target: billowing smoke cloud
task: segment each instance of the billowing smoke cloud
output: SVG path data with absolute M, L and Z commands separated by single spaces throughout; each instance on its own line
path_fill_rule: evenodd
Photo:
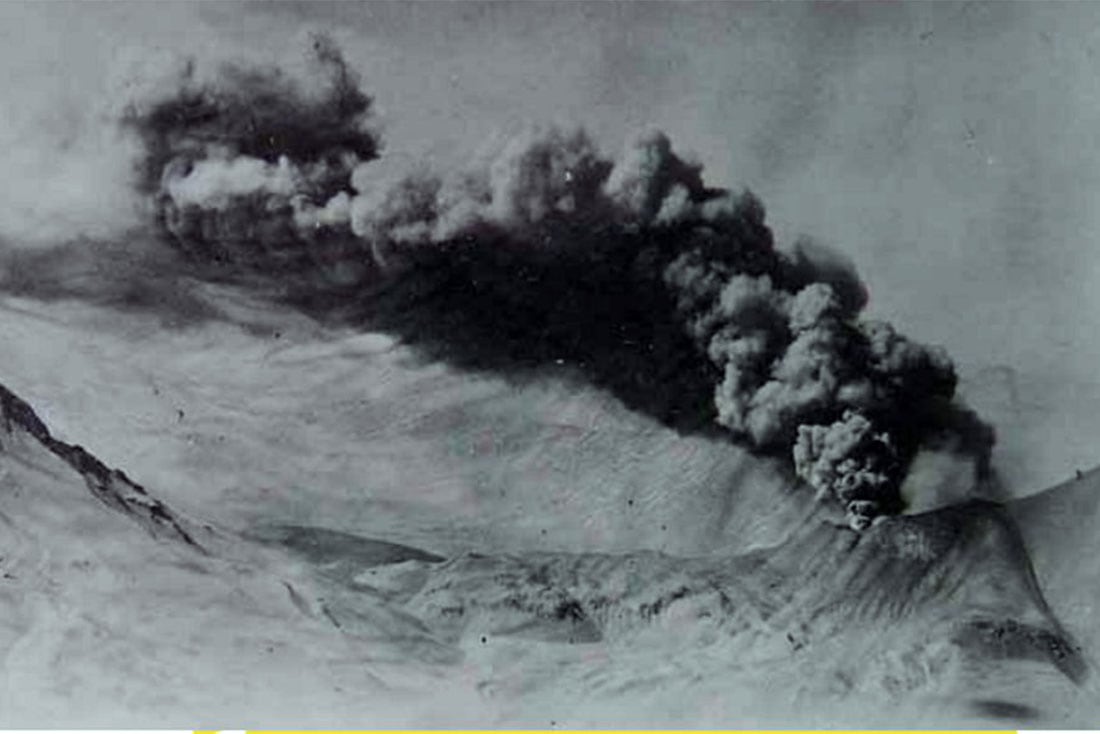
M 306 79 L 293 78 L 276 69 L 224 64 L 212 79 L 202 78 L 193 63 L 184 65 L 167 96 L 135 100 L 124 115 L 125 126 L 137 132 L 145 148 L 138 176 L 138 188 L 156 199 L 160 223 L 182 249 L 203 259 L 299 268 L 305 259 L 316 260 L 351 237 L 347 213 L 352 173 L 356 166 L 377 156 L 377 137 L 368 127 L 372 100 L 360 90 L 358 76 L 347 66 L 338 48 L 323 34 L 310 35 Z
M 715 395 L 718 422 L 756 447 L 781 450 L 791 445 L 795 471 L 816 489 L 819 497 L 838 500 L 846 509 L 852 526 L 863 529 L 877 515 L 903 510 L 899 490 L 909 462 L 921 446 L 957 433 L 985 473 L 993 434 L 953 402 L 956 380 L 953 364 L 942 350 L 917 344 L 899 334 L 888 324 L 858 320 L 867 296 L 851 266 L 817 246 L 809 254 L 804 244 L 792 257 L 776 256 L 763 274 L 755 274 L 750 267 L 689 251 L 674 259 L 664 271 L 665 282 L 679 295 L 678 307 L 695 342 L 721 372 Z
M 973 456 L 979 474 L 986 472 L 992 432 L 955 401 L 955 369 L 944 351 L 914 343 L 886 324 L 860 320 L 868 294 L 849 260 L 822 245 L 800 240 L 789 254 L 776 249 L 758 198 L 706 186 L 700 166 L 677 154 L 666 134 L 650 130 L 633 137 L 615 159 L 604 155 L 583 131 L 532 127 L 506 140 L 462 170 L 438 174 L 422 169 L 389 176 L 377 161 L 378 141 L 366 127 L 370 102 L 332 44 L 319 36 L 312 41 L 317 80 L 305 87 L 273 71 L 226 66 L 218 79 L 200 83 L 187 71 L 169 97 L 131 111 L 126 120 L 146 143 L 142 187 L 157 200 L 164 230 L 176 244 L 197 256 L 288 278 L 304 264 L 343 266 L 340 286 L 356 283 L 368 298 L 369 319 L 437 349 L 451 359 L 481 366 L 565 364 L 671 425 L 697 430 L 708 424 L 762 451 L 785 454 L 820 499 L 843 507 L 853 528 L 863 529 L 877 516 L 904 510 L 901 487 L 909 465 L 920 451 L 940 448 Z

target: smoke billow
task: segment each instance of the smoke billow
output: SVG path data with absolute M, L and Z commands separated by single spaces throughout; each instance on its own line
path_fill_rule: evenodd
M 378 156 L 377 136 L 367 127 L 373 100 L 359 89 L 359 81 L 329 37 L 317 33 L 310 37 L 306 79 L 292 78 L 278 69 L 224 64 L 212 79 L 201 78 L 193 62 L 183 66 L 168 95 L 136 100 L 125 111 L 123 123 L 139 135 L 145 150 L 136 179 L 139 190 L 156 198 L 158 221 L 182 250 L 203 259 L 296 268 L 306 260 L 317 263 L 351 237 L 347 214 L 351 174 L 357 165 Z
M 973 457 L 979 475 L 986 473 L 993 432 L 955 400 L 956 375 L 944 351 L 912 342 L 887 324 L 860 319 L 868 294 L 849 260 L 822 245 L 801 240 L 787 253 L 775 248 L 762 203 L 754 196 L 706 186 L 701 166 L 677 154 L 666 134 L 649 130 L 632 138 L 617 157 L 605 156 L 582 130 L 529 127 L 460 170 L 439 174 L 421 168 L 395 176 L 382 173 L 377 137 L 367 128 L 371 102 L 331 42 L 316 36 L 312 48 L 316 78 L 310 87 L 273 71 L 226 66 L 218 79 L 201 83 L 188 71 L 167 97 L 130 110 L 126 120 L 146 144 L 140 187 L 159 203 L 160 221 L 170 240 L 194 256 L 288 278 L 306 262 L 323 268 L 339 261 L 344 294 L 350 282 L 366 295 L 367 318 L 462 363 L 482 366 L 562 364 L 611 389 L 625 402 L 683 430 L 714 426 L 761 451 L 785 454 L 820 499 L 843 507 L 853 528 L 864 529 L 875 517 L 904 510 L 900 488 L 917 453 L 941 448 Z

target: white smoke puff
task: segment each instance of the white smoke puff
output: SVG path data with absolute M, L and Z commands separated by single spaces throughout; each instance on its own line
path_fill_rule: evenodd
M 816 424 L 804 425 L 799 426 L 797 438 L 792 450 L 794 464 L 797 475 L 815 489 L 817 500 L 824 500 L 831 496 L 833 482 L 836 476 L 835 462 L 821 460 L 826 450 L 829 426 Z
M 360 161 L 377 157 L 377 139 L 367 125 L 372 100 L 358 88 L 358 77 L 345 62 L 337 47 L 327 36 L 314 34 L 305 39 L 306 63 L 294 75 L 273 64 L 229 60 L 219 53 L 188 60 L 176 77 L 143 92 L 140 84 L 133 90 L 136 98 L 121 117 L 124 127 L 143 141 L 145 150 L 139 187 L 153 194 L 164 193 L 157 189 L 163 169 L 180 157 L 190 162 L 244 156 L 275 164 L 283 155 L 294 163 L 308 186 L 298 191 L 319 208 L 339 191 L 346 191 L 352 168 Z
M 670 225 L 685 221 L 690 218 L 698 215 L 698 207 L 692 202 L 690 194 L 686 188 L 677 183 L 664 198 L 660 208 L 654 220 L 659 225 Z
M 392 180 L 369 180 L 357 173 L 353 182 L 359 192 L 350 205 L 351 228 L 355 234 L 369 241 L 381 241 L 406 244 L 426 244 L 432 241 L 438 215 L 438 193 L 441 185 L 438 178 L 421 172 L 408 173 Z
M 747 434 L 749 403 L 756 388 L 751 376 L 751 371 L 744 370 L 741 365 L 734 361 L 725 363 L 723 371 L 723 380 L 715 387 L 714 400 L 717 422 L 739 436 Z
M 826 323 L 799 333 L 787 346 L 781 357 L 773 366 L 771 380 L 763 385 L 752 398 L 747 428 L 755 443 L 760 446 L 767 446 L 786 439 L 807 416 L 822 412 L 836 404 L 836 396 L 851 369 L 842 356 L 846 337 L 835 324 Z
M 831 404 L 837 381 L 830 372 L 815 373 L 812 378 L 797 382 L 772 380 L 762 385 L 751 397 L 745 422 L 745 429 L 756 446 L 763 447 L 773 447 L 785 440 L 792 427 L 796 426 L 804 414 L 821 412 Z
M 741 274 L 731 277 L 720 292 L 716 309 L 719 316 L 738 323 L 744 323 L 755 320 L 769 312 L 785 310 L 786 300 L 785 294 L 778 293 L 773 287 L 771 276 L 766 275 L 755 277 Z
M 824 283 L 813 283 L 799 291 L 790 302 L 789 311 L 789 322 L 791 330 L 796 334 L 816 326 L 826 319 L 839 318 L 842 314 L 842 306 L 840 301 L 832 287 Z
M 727 325 L 714 334 L 708 345 L 707 354 L 711 361 L 720 366 L 729 362 L 744 363 L 768 354 L 770 332 L 762 329 L 746 329 L 732 325 Z
M 294 210 L 294 221 L 297 228 L 303 232 L 312 229 L 342 227 L 350 224 L 351 212 L 351 197 L 345 192 L 340 192 L 319 208 L 303 196 L 296 196 L 290 200 Z
M 351 182 L 358 193 L 351 204 L 352 229 L 363 238 L 401 244 L 438 244 L 490 228 L 531 244 L 541 244 L 549 240 L 538 235 L 540 228 L 590 219 L 609 208 L 599 191 L 610 165 L 601 158 L 584 131 L 531 127 L 503 141 L 496 148 L 481 155 L 469 168 L 441 177 L 421 171 L 406 172 L 391 178 L 374 174 L 378 167 L 373 163 L 357 168 Z
M 702 197 L 704 189 L 701 176 L 702 165 L 688 163 L 674 153 L 668 136 L 660 130 L 651 129 L 640 132 L 628 140 L 621 155 L 616 161 L 603 189 L 627 222 L 646 224 L 651 222 L 672 223 L 697 214 L 694 201 Z
M 351 199 L 349 206 L 350 225 L 354 234 L 369 244 L 375 263 L 387 271 L 396 272 L 407 266 L 410 251 L 437 243 L 440 239 L 440 194 L 441 184 L 439 178 L 422 170 L 393 172 L 374 162 L 357 167 L 351 184 L 359 193 Z
M 708 197 L 698 206 L 698 215 L 702 220 L 719 225 L 733 226 L 735 229 L 747 227 L 762 231 L 766 229 L 766 209 L 763 203 L 751 190 L 746 189 L 738 193 L 723 191 L 706 192 Z M 759 247 L 761 243 L 753 240 L 753 246 Z M 766 246 L 770 254 L 770 238 Z
M 743 336 L 733 329 L 721 331 L 712 338 L 708 352 L 711 359 L 723 367 L 723 379 L 716 387 L 714 397 L 718 423 L 740 435 L 747 433 L 751 401 L 762 382 L 766 380 L 770 354 L 769 334 L 759 330 Z
M 876 388 L 872 381 L 866 377 L 859 377 L 841 385 L 836 392 L 836 402 L 842 406 L 867 410 L 875 406 L 878 399 Z
M 651 220 L 660 209 L 670 186 L 667 171 L 672 157 L 671 144 L 667 136 L 657 129 L 640 132 L 634 139 L 628 141 L 620 158 L 616 161 L 605 187 L 607 194 L 629 218 L 645 222 Z M 683 198 L 687 198 L 688 191 L 683 188 Z
M 657 130 L 648 130 L 640 133 L 633 139 L 628 141 L 620 158 L 616 161 L 605 187 L 608 194 L 623 210 L 640 219 L 648 219 L 658 210 L 664 197 L 661 175 L 671 155 L 671 145 L 667 135 Z
M 532 128 L 513 138 L 489 167 L 490 209 L 486 213 L 488 221 L 508 230 L 532 228 L 553 215 L 568 217 L 596 208 L 598 189 L 610 165 L 600 157 L 595 147 L 583 130 L 578 129 L 568 132 L 553 127 L 544 129 Z
M 492 209 L 493 191 L 487 169 L 483 168 L 472 171 L 460 171 L 447 176 L 439 187 L 437 197 L 437 219 L 433 235 L 434 239 L 440 242 L 456 238 L 465 233 L 473 232 L 478 227 L 492 220 L 487 213 Z
M 955 447 L 922 449 L 913 457 L 899 490 L 907 512 L 914 513 L 926 512 L 946 506 L 955 505 L 977 497 L 993 500 L 997 499 L 990 487 L 979 479 L 977 461 L 973 454 L 959 450 Z
M 825 323 L 802 331 L 789 343 L 782 357 L 775 366 L 774 377 L 777 382 L 783 383 L 797 390 L 804 386 L 814 384 L 827 386 L 831 392 L 840 386 L 840 377 L 851 370 L 841 354 L 848 338 L 836 324 Z
M 234 206 L 236 198 L 258 195 L 279 197 L 288 204 L 292 196 L 305 190 L 305 181 L 298 169 L 285 157 L 280 158 L 277 164 L 270 164 L 263 160 L 246 156 L 238 156 L 229 160 L 209 159 L 197 161 L 185 176 L 168 178 L 164 186 L 165 191 L 179 207 L 190 205 L 221 210 Z
M 699 206 L 692 200 L 703 192 L 698 170 L 675 156 L 663 134 L 654 134 L 635 147 L 655 159 L 646 164 L 647 155 L 635 154 L 632 164 L 622 164 L 616 179 L 610 162 L 603 158 L 583 130 L 553 127 L 530 127 L 489 147 L 465 170 L 441 177 L 411 173 L 395 180 L 375 177 L 376 163 L 360 166 L 352 176 L 353 187 L 359 192 L 351 204 L 352 229 L 363 238 L 394 243 L 440 243 L 466 236 L 481 236 L 492 229 L 516 242 L 543 247 L 578 241 L 576 236 L 556 237 L 561 227 L 580 229 L 613 219 L 634 196 L 634 205 L 639 205 L 639 191 L 657 191 L 653 203 L 662 207 L 667 220 L 699 215 Z M 743 216 L 743 201 L 726 204 L 725 216 Z M 674 272 L 666 275 L 666 283 L 681 277 Z M 685 294 L 687 284 L 674 290 Z

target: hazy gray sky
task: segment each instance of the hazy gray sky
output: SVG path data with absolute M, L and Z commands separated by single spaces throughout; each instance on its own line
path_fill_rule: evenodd
M 696 152 L 711 183 L 750 187 L 762 196 L 782 243 L 804 232 L 851 253 L 871 288 L 871 313 L 889 318 L 914 337 L 945 345 L 969 376 L 986 367 L 1011 366 L 1028 389 L 1049 397 L 1032 433 L 1049 436 L 1052 473 L 1067 461 L 1100 462 L 1088 444 L 1100 431 L 1100 265 L 1100 215 L 1093 203 L 1100 194 L 1100 5 L 1081 3 L 894 4 L 600 3 L 184 4 L 0 4 L 0 59 L 7 73 L 0 84 L 1 233 L 12 242 L 49 241 L 81 230 L 101 234 L 131 219 L 121 147 L 108 122 L 122 90 L 168 52 L 283 60 L 305 25 L 332 29 L 375 97 L 389 154 L 430 158 L 441 166 L 481 144 L 490 132 L 528 120 L 582 123 L 612 152 L 632 129 L 651 124 L 666 129 L 679 149 Z M 992 405 L 1008 397 L 1001 369 L 998 385 L 982 393 Z

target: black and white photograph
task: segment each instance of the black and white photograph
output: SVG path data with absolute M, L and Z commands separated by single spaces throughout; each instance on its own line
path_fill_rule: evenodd
M 347 729 L 1097 729 L 1100 709 L 1100 2 L 730 2 L 589 0 L 0 2 L 0 500 L 0 728 Z

